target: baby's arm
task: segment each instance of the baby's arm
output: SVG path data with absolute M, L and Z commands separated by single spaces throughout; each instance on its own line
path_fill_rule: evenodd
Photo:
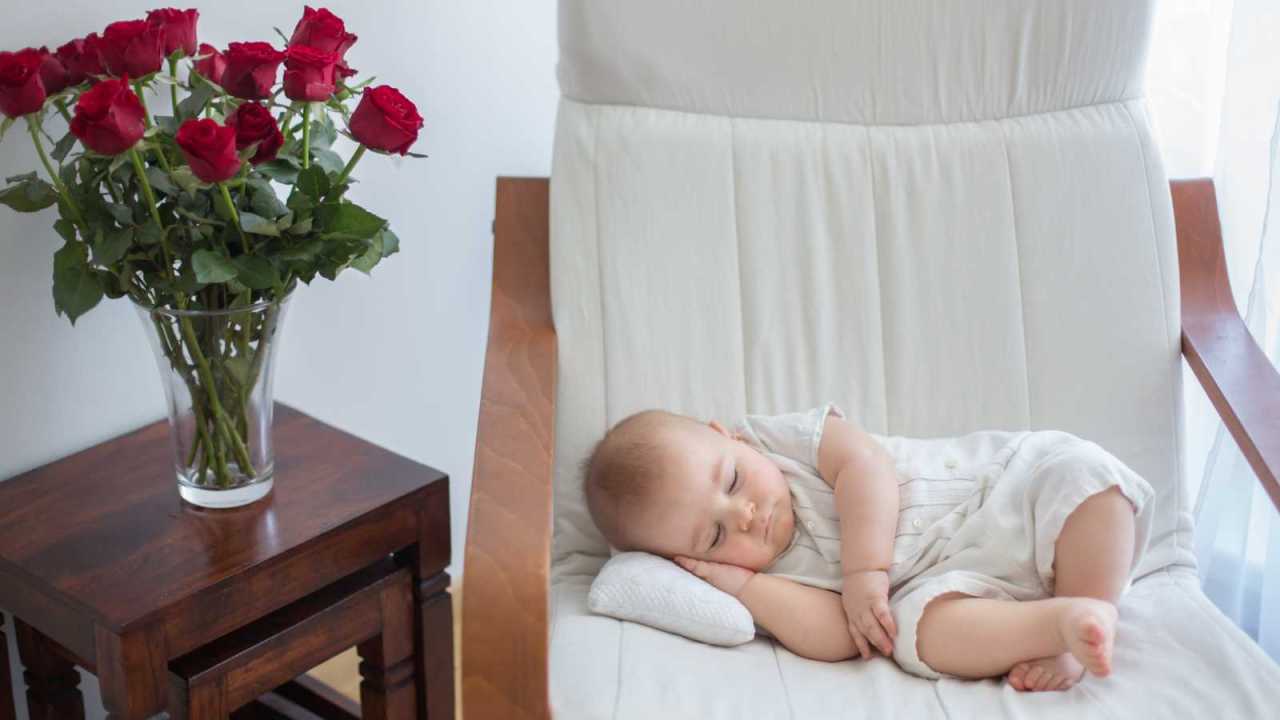
M 788 649 L 797 655 L 821 661 L 840 661 L 856 656 L 859 652 L 847 630 L 845 614 L 839 594 L 797 583 L 787 579 L 759 573 L 733 565 L 679 557 L 676 561 L 682 566 L 722 590 L 736 596 L 747 608 L 756 623 L 765 628 Z
M 820 475 L 834 490 L 836 509 L 840 517 L 842 570 L 844 575 L 842 594 L 850 634 L 863 657 L 870 657 L 869 642 L 887 655 L 891 655 L 896 629 L 888 608 L 888 570 L 892 562 L 894 540 L 899 508 L 899 491 L 893 458 L 884 448 L 854 423 L 833 415 L 826 417 L 818 458 Z

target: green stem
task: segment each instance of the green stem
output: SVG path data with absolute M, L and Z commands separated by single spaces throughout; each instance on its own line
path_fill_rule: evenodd
M 145 97 L 144 86 L 139 82 L 134 83 L 135 92 L 144 110 L 144 125 L 149 131 L 153 125 Z M 162 148 L 156 147 L 156 154 L 159 160 L 160 164 L 166 172 L 171 172 L 171 168 L 165 155 Z
M 152 218 L 160 229 L 161 233 L 161 246 L 165 261 L 167 275 L 171 278 L 173 277 L 172 258 L 168 245 L 167 233 L 165 232 L 164 225 L 159 215 L 154 193 L 147 177 L 141 156 L 135 148 L 130 148 L 129 152 L 135 172 L 143 191 Z
M 72 117 L 67 109 L 65 102 L 62 98 L 58 98 L 55 102 L 55 105 L 59 112 L 69 125 L 72 121 Z
M 243 230 L 240 220 L 240 216 L 225 184 L 221 183 L 216 183 L 222 198 L 242 241 L 246 254 L 251 254 L 252 249 L 247 236 Z
M 311 102 L 305 102 L 303 112 L 303 157 L 302 161 L 303 169 L 308 169 L 310 165 L 310 143 L 311 125 L 310 121 L 311 107 Z
M 336 188 L 344 183 L 350 175 L 356 165 L 364 155 L 367 149 L 362 143 L 350 159 L 331 187 Z
M 54 186 L 70 209 L 73 215 L 75 223 L 83 228 L 87 233 L 88 227 L 85 223 L 78 207 L 69 194 L 58 173 L 54 170 L 41 142 L 36 122 L 29 114 L 26 118 L 30 134 L 37 150 L 40 159 L 51 179 Z
M 296 103 L 292 103 L 286 112 L 281 117 L 279 123 L 279 127 L 282 133 L 287 137 L 289 130 L 289 126 L 296 111 Z
M 173 113 L 175 120 L 180 120 L 178 111 L 179 101 L 178 102 L 177 87 L 178 80 L 177 71 L 177 60 L 171 57 L 168 61 L 168 65 L 173 84 L 170 85 L 170 90 Z

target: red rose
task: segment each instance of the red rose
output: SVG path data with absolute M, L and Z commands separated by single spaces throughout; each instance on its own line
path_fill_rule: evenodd
M 418 134 L 424 123 L 414 104 L 393 87 L 383 85 L 366 89 L 358 106 L 351 116 L 348 129 L 360 143 L 370 148 L 404 155 L 418 138 Z
M 73 74 L 81 72 L 88 78 L 106 75 L 106 71 L 102 65 L 99 49 L 101 38 L 97 33 L 91 33 L 81 40 L 74 40 L 68 45 L 73 45 L 79 53 L 78 60 L 71 64 L 75 66 L 70 70 Z M 63 52 L 63 48 L 59 48 L 59 54 Z M 67 61 L 63 60 L 66 66 Z
M 202 43 L 199 47 L 198 54 L 203 58 L 194 62 L 194 69 L 201 75 L 215 84 L 221 85 L 227 62 L 225 56 L 210 45 Z
M 70 76 L 64 65 L 54 54 L 49 52 L 47 48 L 43 47 L 39 49 L 42 55 L 42 63 L 39 71 L 45 90 L 48 95 L 56 94 L 71 84 L 69 80 Z
M 243 99 L 254 100 L 264 99 L 270 96 L 278 73 L 279 66 L 285 58 L 285 53 L 276 50 L 267 42 L 234 42 L 229 45 L 225 55 L 226 63 L 221 85 L 229 94 Z
M 145 20 L 133 20 L 112 23 L 106 27 L 96 45 L 103 66 L 108 74 L 118 77 L 126 75 L 140 77 L 160 70 L 164 58 L 160 32 Z
M 70 128 L 71 132 L 88 148 L 103 155 L 118 155 L 132 148 L 142 137 L 145 130 L 144 111 L 141 102 L 129 86 L 127 77 L 118 79 L 107 79 L 98 83 L 80 96 Z
M 177 143 L 196 177 L 207 183 L 218 183 L 233 178 L 239 171 L 242 164 L 236 149 L 236 132 L 233 128 L 220 125 L 212 119 L 189 119 L 182 124 L 175 137 Z
M 326 9 L 315 10 L 308 6 L 304 6 L 304 16 L 297 24 L 289 42 L 289 46 L 307 46 L 319 50 L 335 53 L 338 57 L 337 74 L 344 78 L 354 75 L 356 71 L 350 68 L 345 62 L 345 53 L 358 39 L 356 35 L 346 32 L 344 21 Z
M 338 57 L 335 53 L 319 50 L 305 45 L 289 46 L 286 52 L 285 70 L 283 83 L 286 96 L 295 101 L 319 102 L 327 100 L 335 92 L 335 71 Z
M 146 18 L 148 23 L 157 29 L 161 37 L 163 53 L 166 57 L 181 49 L 188 58 L 195 55 L 197 47 L 197 24 L 199 13 L 196 9 L 181 10 L 167 8 L 149 11 Z
M 47 95 L 41 76 L 41 67 L 46 54 L 33 48 L 28 48 L 15 52 L 0 52 L 0 111 L 10 117 L 18 117 L 37 111 L 42 108 Z
M 55 55 L 67 74 L 67 85 L 72 86 L 81 84 L 87 79 L 90 69 L 100 73 L 101 69 L 95 52 L 92 56 L 92 62 L 87 62 L 85 44 L 85 39 L 75 39 L 58 48 Z
M 272 113 L 264 106 L 254 102 L 245 102 L 227 117 L 227 125 L 235 130 L 235 146 L 237 151 L 241 151 L 255 143 L 259 143 L 255 154 L 250 161 L 254 165 L 274 159 L 284 142 L 283 136 Z

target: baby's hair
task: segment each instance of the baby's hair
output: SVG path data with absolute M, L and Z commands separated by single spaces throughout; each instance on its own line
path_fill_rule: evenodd
M 695 427 L 700 423 L 692 418 L 659 409 L 650 409 L 634 413 L 615 424 L 593 448 L 580 467 L 588 509 L 596 525 L 610 544 L 620 552 L 635 549 L 623 531 L 621 519 L 624 514 L 646 498 L 654 481 L 663 470 L 663 447 L 659 436 L 661 430 L 685 423 Z

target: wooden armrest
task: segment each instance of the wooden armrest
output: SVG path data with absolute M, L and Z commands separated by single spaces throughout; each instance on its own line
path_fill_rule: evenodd
M 550 718 L 548 683 L 548 585 L 552 513 L 552 470 L 557 347 L 551 312 L 549 266 L 549 184 L 546 178 L 498 178 L 492 299 L 467 535 L 462 600 L 462 687 L 464 712 L 468 718 Z
M 1227 272 L 1213 181 L 1207 178 L 1171 181 L 1171 188 L 1176 222 L 1181 291 L 1183 353 L 1225 424 L 1275 505 L 1280 510 L 1280 486 L 1275 472 L 1280 466 L 1280 374 L 1254 340 L 1235 305 Z

